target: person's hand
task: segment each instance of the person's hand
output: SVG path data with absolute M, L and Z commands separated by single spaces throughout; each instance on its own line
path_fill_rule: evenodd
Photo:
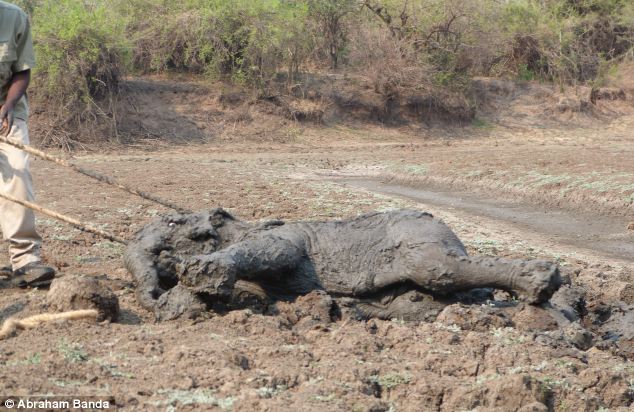
M 0 129 L 0 133 L 3 133 L 6 138 L 10 134 L 14 121 L 14 107 L 10 105 L 4 104 L 0 109 L 0 122 L 2 127 Z

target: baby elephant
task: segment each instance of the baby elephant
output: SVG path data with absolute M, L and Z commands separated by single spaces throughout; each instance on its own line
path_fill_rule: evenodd
M 554 263 L 537 260 L 511 260 L 494 257 L 469 257 L 463 244 L 449 228 L 430 214 L 414 210 L 402 210 L 372 213 L 341 221 L 284 223 L 280 221 L 252 224 L 238 220 L 222 209 L 190 214 L 171 214 L 157 219 L 138 232 L 128 247 L 125 256 L 126 266 L 137 281 L 137 297 L 143 306 L 155 312 L 159 319 L 175 318 L 195 308 L 215 308 L 220 304 L 230 304 L 240 296 L 240 291 L 258 290 L 270 299 L 291 299 L 314 290 L 324 290 L 334 297 L 343 297 L 367 304 L 376 300 L 376 307 L 384 307 L 393 318 L 406 311 L 409 319 L 418 317 L 398 297 L 414 291 L 433 296 L 434 300 L 441 301 L 457 293 L 482 288 L 500 289 L 513 293 L 529 303 L 537 304 L 547 301 L 562 284 L 558 269 Z M 397 300 L 399 304 L 390 309 L 386 305 Z M 381 317 L 381 310 L 371 312 Z

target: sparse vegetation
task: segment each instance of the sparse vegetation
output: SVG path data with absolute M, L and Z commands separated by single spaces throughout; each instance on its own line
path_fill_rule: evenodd
M 68 362 L 73 363 L 84 362 L 88 360 L 88 356 L 84 349 L 80 345 L 68 343 L 65 339 L 61 339 L 58 344 L 58 351 L 64 358 Z
M 374 375 L 370 377 L 370 381 L 376 383 L 386 390 L 389 391 L 395 388 L 396 386 L 404 384 L 406 385 L 410 383 L 412 378 L 406 374 L 391 373 L 384 375 Z
M 164 400 L 154 402 L 154 406 L 169 406 L 173 407 L 177 406 L 198 405 L 213 406 L 218 407 L 222 410 L 231 410 L 235 400 L 231 397 L 227 398 L 217 398 L 214 391 L 206 389 L 180 390 L 173 389 L 175 390 L 161 390 L 157 392 Z
M 6 361 L 6 366 L 18 365 L 20 366 L 33 365 L 37 365 L 41 363 L 41 359 L 42 359 L 41 355 L 38 351 L 38 353 L 34 353 L 34 354 L 27 358 L 18 360 L 14 360 L 7 362 Z

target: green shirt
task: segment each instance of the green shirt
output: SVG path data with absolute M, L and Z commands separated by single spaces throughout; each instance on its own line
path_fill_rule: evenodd
M 35 59 L 33 50 L 32 39 L 29 20 L 26 14 L 18 7 L 0 0 L 0 106 L 5 103 L 11 79 L 14 73 L 30 69 L 35 66 Z M 25 120 L 28 118 L 28 105 L 26 96 L 23 96 L 16 105 L 15 110 L 15 117 Z

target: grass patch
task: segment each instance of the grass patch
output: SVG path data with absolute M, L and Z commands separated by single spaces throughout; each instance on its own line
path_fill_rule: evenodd
M 481 255 L 496 256 L 498 255 L 501 249 L 501 245 L 498 241 L 491 239 L 486 239 L 476 238 L 476 239 L 469 241 L 464 242 L 465 245 L 474 249 Z
M 401 173 L 419 176 L 423 176 L 428 174 L 429 170 L 429 166 L 425 164 L 404 164 L 396 163 L 388 166 L 388 170 L 397 173 Z
M 495 127 L 490 122 L 485 119 L 476 117 L 472 121 L 472 126 L 479 129 L 486 130 L 491 130 Z
M 113 377 L 120 377 L 128 379 L 134 379 L 135 375 L 134 374 L 119 370 L 117 365 L 109 363 L 103 359 L 95 359 L 92 361 L 99 365 L 102 369 L 108 373 Z
M 73 388 L 77 387 L 84 386 L 88 383 L 88 381 L 84 381 L 70 380 L 66 381 L 64 380 L 58 380 L 53 378 L 49 378 L 49 382 L 50 382 L 54 385 L 61 388 Z
M 422 165 L 408 165 L 404 166 L 404 169 L 406 173 L 417 175 L 426 175 L 428 172 L 428 167 L 425 165 L 420 164 Z
M 525 337 L 517 333 L 517 331 L 509 327 L 503 328 L 496 328 L 491 331 L 491 334 L 502 343 L 503 346 L 512 346 L 524 343 L 525 341 Z
M 337 398 L 335 394 L 331 394 L 327 395 L 318 395 L 314 397 L 315 400 L 319 402 L 323 402 L 326 403 L 334 401 Z
M 152 402 L 156 406 L 163 406 L 168 405 L 171 407 L 175 407 L 179 405 L 185 406 L 190 405 L 202 405 L 218 407 L 223 410 L 227 410 L 232 409 L 235 400 L 233 397 L 221 398 L 216 397 L 214 391 L 206 389 L 182 390 L 168 389 L 170 390 L 159 390 L 157 394 L 164 396 L 165 400 Z
M 370 376 L 370 382 L 379 384 L 382 388 L 389 391 L 400 385 L 405 385 L 410 383 L 412 379 L 410 375 L 405 374 L 393 373 L 383 375 L 374 375 Z
M 108 258 L 119 259 L 123 257 L 125 246 L 120 244 L 109 241 L 104 241 L 97 243 L 93 246 L 100 251 L 100 254 Z
M 84 349 L 81 345 L 68 343 L 65 339 L 61 339 L 59 342 L 57 347 L 58 351 L 64 358 L 67 362 L 74 363 L 84 362 L 88 360 L 88 355 Z
M 277 385 L 274 387 L 269 387 L 267 386 L 259 388 L 256 391 L 258 395 L 259 396 L 266 399 L 271 398 L 288 389 L 285 385 Z
M 13 360 L 7 361 L 5 365 L 8 366 L 18 366 L 39 365 L 41 362 L 41 355 L 38 351 L 38 353 L 35 353 L 27 358 L 19 360 Z

